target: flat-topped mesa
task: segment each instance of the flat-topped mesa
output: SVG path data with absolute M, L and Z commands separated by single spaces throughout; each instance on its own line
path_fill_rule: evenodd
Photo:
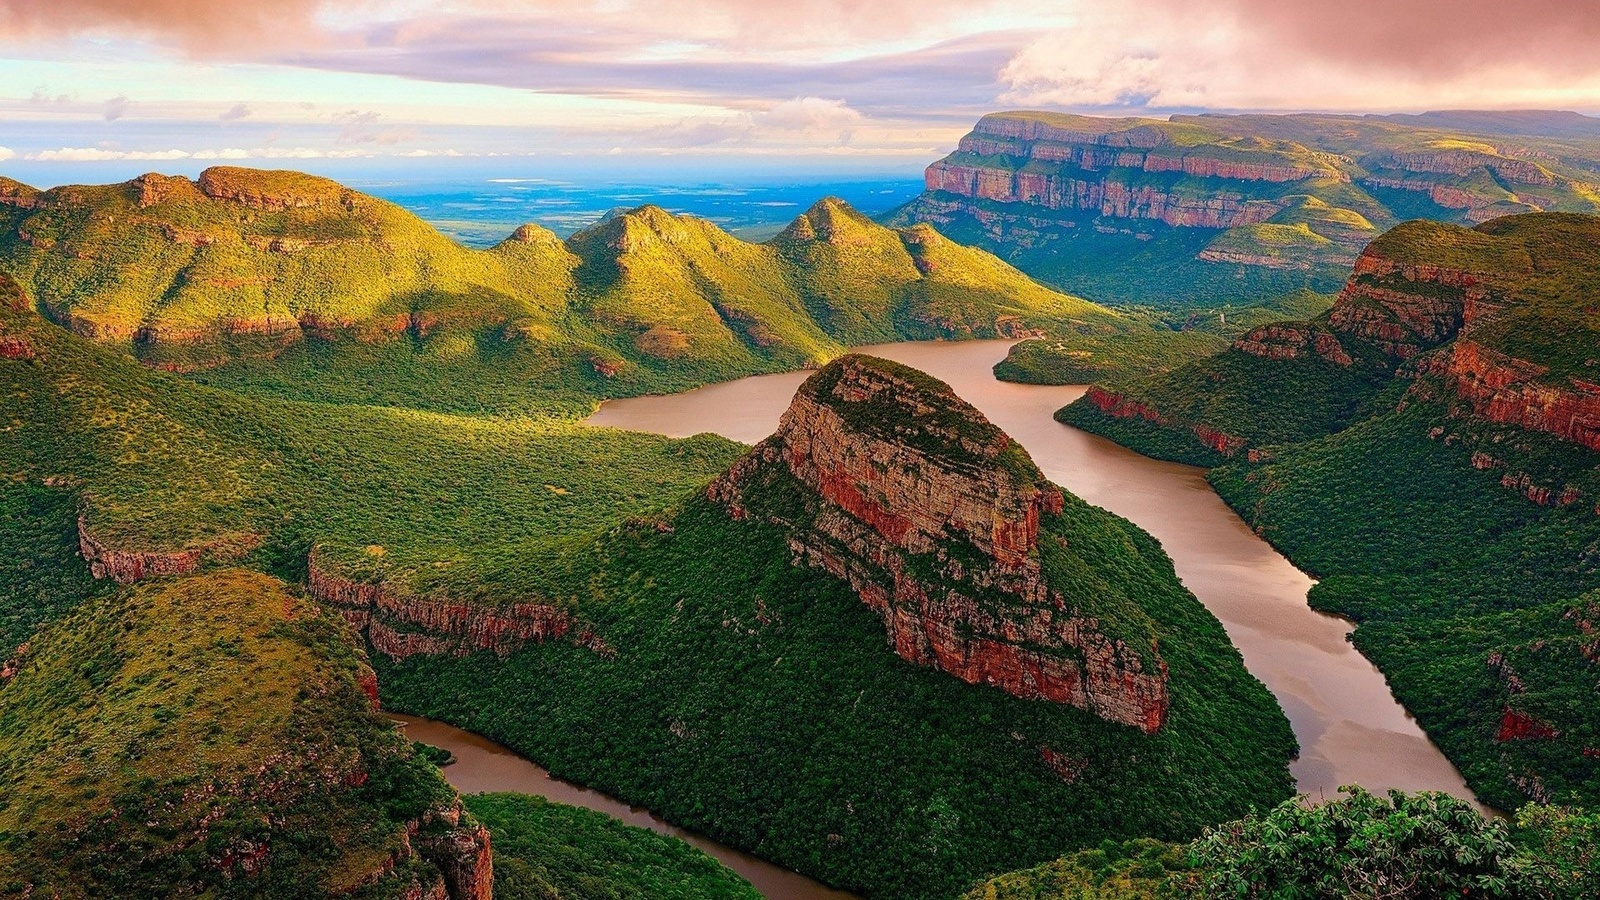
M 1152 733 L 1163 724 L 1167 710 L 1166 669 L 1152 646 L 1135 647 L 1107 634 L 1093 611 L 1070 608 L 1043 570 L 1040 541 L 1051 540 L 1046 523 L 1063 512 L 1063 495 L 1046 480 L 1023 449 L 940 381 L 902 365 L 854 354 L 824 366 L 801 387 L 777 430 L 707 489 L 736 518 L 755 518 L 784 528 L 797 561 L 841 577 L 883 620 L 894 652 L 914 663 L 938 668 L 970 683 L 991 683 L 1017 696 L 1073 705 Z

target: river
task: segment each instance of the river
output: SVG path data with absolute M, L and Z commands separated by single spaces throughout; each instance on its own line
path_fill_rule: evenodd
M 1149 459 L 1109 441 L 1054 421 L 1052 412 L 1082 395 L 1086 387 L 1022 385 L 996 381 L 990 368 L 1007 354 L 1011 341 L 897 343 L 857 349 L 919 368 L 941 379 L 1026 448 L 1047 477 L 1083 499 L 1133 521 L 1159 539 L 1184 583 L 1222 622 L 1250 671 L 1271 689 L 1291 721 L 1302 753 L 1290 766 L 1300 791 L 1314 798 L 1332 797 L 1341 784 L 1358 783 L 1370 789 L 1438 790 L 1476 801 L 1463 778 L 1393 695 L 1380 671 L 1348 643 L 1349 621 L 1310 609 L 1305 598 L 1314 581 L 1260 538 L 1212 491 L 1201 468 Z M 750 444 L 771 433 L 806 372 L 744 378 L 679 394 L 608 401 L 587 423 L 680 436 L 709 431 Z
M 605 813 L 625 823 L 678 837 L 713 857 L 750 882 L 763 896 L 775 900 L 855 900 L 855 895 L 832 889 L 797 873 L 670 824 L 643 809 L 628 805 L 607 795 L 550 776 L 547 771 L 509 749 L 486 738 L 441 722 L 388 712 L 389 717 L 403 723 L 408 738 L 450 751 L 456 760 L 442 770 L 449 783 L 462 793 L 517 792 L 541 796 L 553 801 Z
M 1052 419 L 1052 412 L 1082 395 L 1087 388 L 1019 385 L 995 381 L 990 367 L 1006 355 L 1011 341 L 898 343 L 858 349 L 921 369 L 945 381 L 1022 445 L 1051 480 L 1084 499 L 1132 520 L 1160 540 L 1186 586 L 1220 619 L 1251 672 L 1267 685 L 1286 712 L 1301 746 L 1301 756 L 1290 765 L 1300 791 L 1314 798 L 1332 797 L 1341 784 L 1358 783 L 1370 789 L 1439 790 L 1477 802 L 1461 776 L 1394 697 L 1381 673 L 1348 643 L 1349 621 L 1311 610 L 1305 598 L 1314 581 L 1262 540 L 1211 490 L 1200 468 L 1153 460 Z M 723 862 L 772 900 L 845 900 L 852 896 L 665 822 L 607 796 L 551 777 L 544 769 L 489 740 L 439 722 L 396 714 L 411 738 L 450 750 L 458 761 L 444 769 L 447 779 L 462 792 L 518 791 L 604 812 L 625 822 L 678 836 Z M 751 444 L 771 433 L 807 372 L 749 377 L 678 394 L 608 401 L 587 423 L 681 437 L 708 431 Z

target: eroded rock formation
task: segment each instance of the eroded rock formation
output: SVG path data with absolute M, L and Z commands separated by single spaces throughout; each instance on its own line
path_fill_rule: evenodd
M 497 607 L 439 597 L 410 595 L 380 583 L 355 581 L 332 570 L 314 547 L 308 559 L 308 593 L 315 599 L 335 607 L 356 631 L 367 635 L 374 648 L 395 660 L 418 654 L 433 655 L 443 654 L 464 655 L 483 649 L 506 654 L 526 643 L 565 639 L 606 656 L 615 651 L 590 628 L 577 622 L 568 609 L 546 603 L 520 602 Z
M 1168 704 L 1165 666 L 1153 645 L 1133 646 L 1107 634 L 1093 610 L 1070 608 L 1041 565 L 1040 542 L 1063 540 L 1045 526 L 1063 512 L 1063 496 L 1041 474 L 1023 449 L 942 384 L 903 366 L 863 356 L 847 356 L 821 369 L 800 389 L 777 431 L 707 489 L 736 518 L 758 518 L 785 527 L 796 562 L 824 570 L 844 580 L 882 618 L 891 648 L 908 661 L 942 670 L 970 683 L 989 683 L 1020 697 L 1070 704 L 1150 733 L 1162 727 Z M 805 513 L 779 512 L 772 497 L 798 495 Z
M 259 536 L 246 534 L 178 550 L 143 550 L 111 547 L 92 533 L 85 516 L 79 515 L 77 522 L 80 554 L 90 567 L 93 578 L 110 580 L 126 585 L 147 577 L 185 575 L 196 571 L 204 559 L 225 560 L 240 557 L 259 543 Z

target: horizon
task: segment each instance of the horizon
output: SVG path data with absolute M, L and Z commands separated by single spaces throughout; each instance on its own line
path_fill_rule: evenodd
M 664 11 L 628 0 L 569 5 L 469 0 L 427 5 L 404 0 L 292 0 L 269 9 L 243 1 L 15 0 L 0 10 L 0 120 L 0 165 L 27 181 L 86 182 L 72 173 L 194 172 L 216 162 L 327 173 L 359 171 L 422 173 L 484 169 L 549 177 L 664 179 L 914 174 L 946 152 L 980 115 L 1005 108 L 1160 118 L 1184 112 L 1382 114 L 1447 110 L 1549 110 L 1600 113 L 1600 62 L 1584 51 L 1600 33 L 1600 10 L 1574 10 L 1555 0 L 1536 0 L 1509 21 L 1487 0 L 1413 2 L 1396 9 L 1373 0 L 1353 0 L 1334 16 L 1253 0 L 1229 0 L 1201 8 L 1176 0 L 1104 5 L 1071 0 L 1032 5 L 998 0 L 863 7 L 840 0 L 812 0 L 780 9 L 708 0 Z

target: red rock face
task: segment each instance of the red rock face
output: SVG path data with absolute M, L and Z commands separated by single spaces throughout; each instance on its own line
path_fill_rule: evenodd
M 1471 403 L 1474 412 L 1492 421 L 1549 433 L 1592 450 L 1600 450 L 1600 385 L 1570 377 L 1565 386 L 1538 381 L 1547 371 L 1544 367 L 1508 356 L 1481 346 L 1464 336 L 1454 342 L 1447 350 L 1430 360 L 1426 370 L 1441 375 L 1456 394 Z
M 1549 740 L 1558 737 L 1558 731 L 1550 724 L 1527 714 L 1505 707 L 1497 731 L 1495 740 L 1502 743 L 1515 740 Z
M 1266 359 L 1280 360 L 1300 358 L 1310 353 L 1341 367 L 1352 366 L 1352 359 L 1334 334 L 1315 326 L 1292 323 L 1276 323 L 1257 328 L 1234 342 L 1233 349 Z
M 1202 191 L 1178 191 L 1146 185 L 1130 186 L 1129 173 L 1174 173 L 1242 185 L 1257 183 L 1290 183 L 1311 179 L 1349 180 L 1337 166 L 1287 164 L 1282 155 L 1240 148 L 1226 160 L 1204 149 L 1173 146 L 1159 128 L 1142 126 L 1109 133 L 1064 128 L 1039 121 L 1004 117 L 985 117 L 958 145 L 958 158 L 936 161 L 925 172 L 926 189 L 967 198 L 1028 205 L 1039 209 L 1044 220 L 1050 211 L 1084 211 L 1106 217 L 1158 221 L 1172 226 L 1223 229 L 1264 222 L 1283 208 L 1279 203 L 1248 199 L 1247 191 L 1229 190 L 1225 184 Z M 1013 162 L 1001 167 L 973 160 L 977 157 L 1004 157 Z
M 1165 663 L 1146 664 L 1135 649 L 1104 635 L 1095 618 L 1072 611 L 1044 579 L 1037 552 L 1043 518 L 1061 514 L 1063 497 L 1040 476 L 1030 477 L 1001 462 L 1001 453 L 1015 452 L 1005 435 L 952 395 L 937 396 L 860 357 L 847 357 L 819 373 L 796 397 L 777 432 L 711 485 L 707 493 L 740 519 L 750 515 L 746 491 L 759 492 L 779 477 L 791 477 L 816 496 L 816 516 L 805 528 L 785 522 L 796 561 L 842 578 L 882 618 L 890 646 L 904 659 L 949 673 L 969 683 L 992 684 L 1017 696 L 1073 705 L 1152 733 L 1163 724 L 1168 706 Z M 910 436 L 858 428 L 839 411 L 840 404 L 872 404 L 883 423 L 931 421 L 954 402 L 983 426 L 970 435 L 939 434 L 948 452 L 930 450 Z M 839 374 L 827 396 L 812 396 L 810 389 L 833 369 Z
M 526 643 L 566 639 L 606 656 L 615 652 L 589 627 L 579 625 L 566 609 L 546 604 L 516 603 L 503 607 L 488 607 L 444 598 L 407 596 L 388 590 L 383 584 L 356 582 L 332 572 L 319 562 L 315 547 L 308 558 L 308 595 L 336 608 L 354 629 L 367 635 L 375 649 L 396 660 L 414 655 L 465 654 L 484 649 L 505 655 Z
M 424 828 L 429 825 L 444 826 L 444 833 L 420 835 L 415 839 L 417 849 L 423 857 L 438 866 L 443 876 L 444 887 L 449 900 L 491 900 L 493 892 L 493 865 L 490 833 L 485 827 L 466 818 L 458 797 L 453 805 L 429 811 L 420 824 Z
M 1277 204 L 1247 200 L 1241 194 L 1224 192 L 1193 197 L 1149 187 L 1131 187 L 1123 182 L 1076 173 L 1017 172 L 939 161 L 925 171 L 926 188 L 971 198 L 1008 203 L 1023 203 L 1049 210 L 1088 211 L 1107 217 L 1152 220 L 1179 227 L 1228 228 L 1263 222 L 1282 209 Z
M 90 532 L 84 516 L 79 516 L 77 523 L 81 555 L 89 565 L 93 576 L 98 579 L 108 578 L 120 584 L 131 584 L 143 578 L 188 574 L 194 572 L 204 558 L 220 560 L 236 558 L 251 550 L 260 539 L 255 535 L 242 535 L 227 543 L 218 542 L 210 545 L 173 551 L 127 550 L 109 547 Z
M 1103 388 L 1097 385 L 1091 387 L 1084 397 L 1098 409 L 1111 417 L 1128 419 L 1137 418 L 1164 426 L 1172 425 L 1171 421 L 1157 410 L 1143 402 Z M 1190 431 L 1202 444 L 1227 457 L 1232 457 L 1248 447 L 1248 439 L 1229 434 L 1204 423 L 1198 423 L 1190 426 Z

